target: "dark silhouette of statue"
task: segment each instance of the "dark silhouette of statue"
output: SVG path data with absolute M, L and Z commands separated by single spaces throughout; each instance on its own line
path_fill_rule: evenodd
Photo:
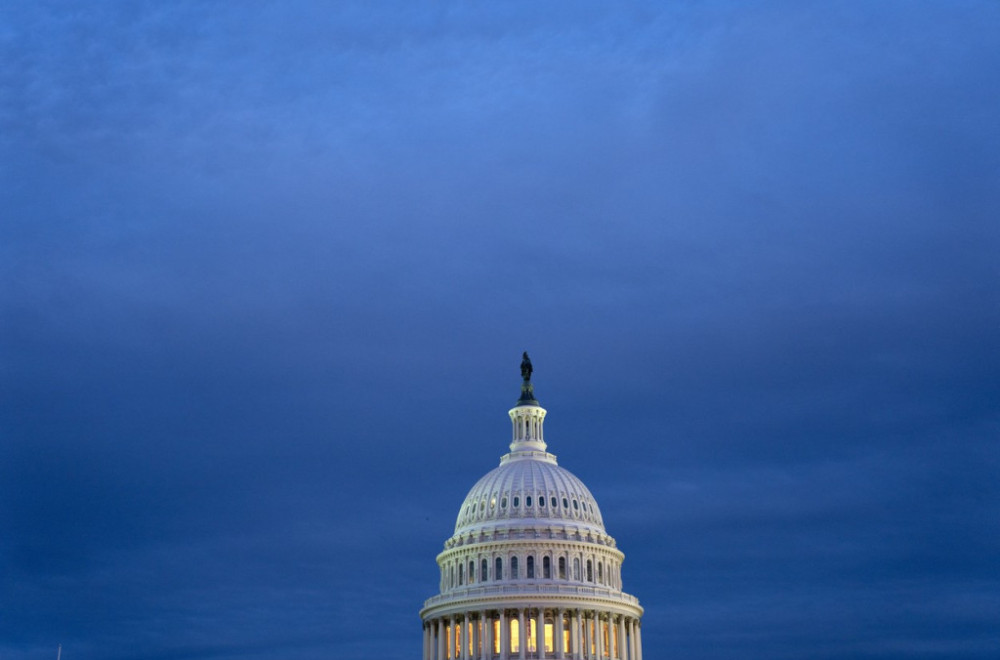
M 532 364 L 528 355 L 526 351 L 523 354 L 522 361 L 520 366 L 521 372 L 522 377 L 525 382 L 530 381 L 533 369 Z
M 527 352 L 524 351 L 520 367 L 523 381 L 521 385 L 521 395 L 517 405 L 532 405 L 537 406 L 538 402 L 534 399 L 533 385 L 530 381 L 533 370 L 532 364 Z

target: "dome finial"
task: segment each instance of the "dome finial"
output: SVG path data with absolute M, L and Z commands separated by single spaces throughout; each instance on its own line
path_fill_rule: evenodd
M 523 354 L 520 368 L 523 381 L 521 387 L 521 395 L 516 405 L 538 405 L 538 401 L 534 399 L 533 386 L 530 381 L 533 370 L 532 363 L 526 351 Z

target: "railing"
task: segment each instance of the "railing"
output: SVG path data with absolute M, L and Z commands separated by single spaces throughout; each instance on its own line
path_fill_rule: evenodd
M 433 605 L 471 598 L 501 595 L 564 595 L 602 597 L 638 605 L 640 601 L 635 597 L 619 591 L 609 589 L 581 586 L 577 586 L 542 584 L 508 585 L 490 585 L 454 590 L 427 599 L 424 604 L 425 608 Z

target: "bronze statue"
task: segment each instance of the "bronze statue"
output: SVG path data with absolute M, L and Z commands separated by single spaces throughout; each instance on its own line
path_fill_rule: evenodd
M 520 366 L 522 378 L 526 382 L 530 381 L 533 369 L 530 359 L 526 351 L 522 353 L 523 355 L 522 361 Z

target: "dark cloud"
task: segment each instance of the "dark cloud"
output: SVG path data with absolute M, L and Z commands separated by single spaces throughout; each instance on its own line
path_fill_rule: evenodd
M 60 642 L 67 658 L 218 658 L 403 657 L 419 649 L 418 608 L 437 589 L 435 560 L 466 491 L 504 452 L 520 350 L 532 351 L 552 451 L 592 488 L 626 557 L 624 580 L 646 607 L 645 653 L 696 658 L 987 658 L 998 652 L 998 461 L 998 194 L 1000 13 L 992 3 L 698 3 L 556 6 L 396 4 L 187 4 L 22 4 L 0 17 L 0 396 L 0 603 L 0 655 L 17 660 L 51 657 Z

